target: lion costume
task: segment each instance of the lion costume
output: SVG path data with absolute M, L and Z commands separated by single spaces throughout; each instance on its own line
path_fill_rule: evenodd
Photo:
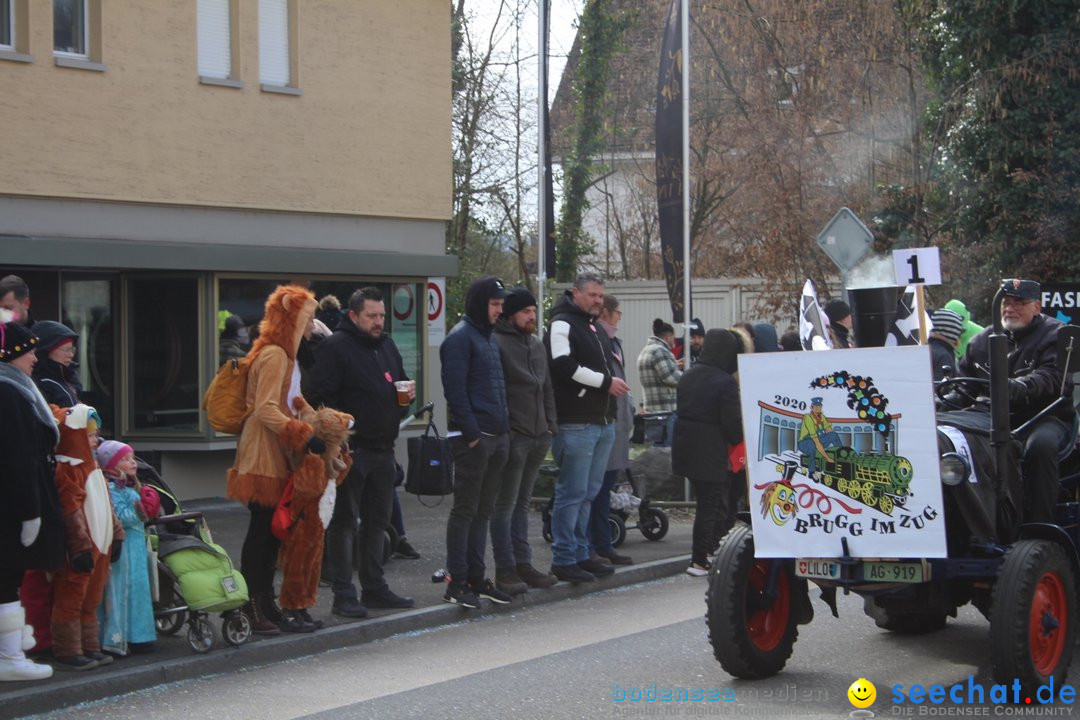
M 300 394 L 296 354 L 304 332 L 317 306 L 311 291 L 295 286 L 279 286 L 267 299 L 258 337 L 248 355 L 249 367 L 246 392 L 247 416 L 238 443 L 235 463 L 228 473 L 227 496 L 248 505 L 251 516 L 241 555 L 241 568 L 251 592 L 251 601 L 246 608 L 256 632 L 276 635 L 280 613 L 274 601 L 273 584 L 280 544 L 271 531 L 272 516 L 290 475 L 292 453 L 304 453 L 313 434 L 313 427 L 299 417 L 314 412 Z
M 292 522 L 282 543 L 281 562 L 283 577 L 279 601 L 282 609 L 307 609 L 313 607 L 316 600 L 323 555 L 324 534 L 332 513 L 337 487 L 347 472 L 352 460 L 346 443 L 353 420 L 351 415 L 325 407 L 315 411 L 303 412 L 300 418 L 312 425 L 315 435 L 325 442 L 326 448 L 321 456 L 305 453 L 294 458 L 297 464 L 291 478 L 293 482 L 293 497 L 291 507 Z

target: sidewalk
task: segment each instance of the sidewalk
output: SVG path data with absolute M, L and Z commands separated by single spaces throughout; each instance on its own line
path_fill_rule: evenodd
M 632 556 L 636 564 L 618 568 L 615 574 L 598 582 L 575 586 L 560 582 L 551 589 L 532 590 L 505 606 L 493 606 L 485 601 L 481 610 L 468 610 L 442 602 L 445 584 L 431 582 L 432 572 L 445 566 L 445 526 L 453 498 L 448 496 L 436 507 L 424 507 L 415 496 L 401 495 L 408 540 L 423 556 L 418 560 L 391 559 L 384 570 L 392 591 L 415 598 L 416 606 L 409 610 L 372 610 L 368 618 L 353 621 L 330 614 L 330 588 L 320 588 L 318 605 L 310 612 L 327 626 L 311 634 L 285 634 L 268 638 L 255 635 L 240 648 L 231 648 L 220 638 L 220 618 L 210 615 L 216 636 L 214 647 L 206 654 L 196 654 L 187 642 L 185 625 L 175 636 L 160 636 L 152 653 L 119 658 L 108 666 L 83 672 L 55 672 L 52 678 L 39 682 L 0 682 L 0 715 L 10 718 L 39 713 L 166 683 L 271 663 L 486 615 L 495 612 L 514 612 L 533 604 L 545 603 L 683 572 L 690 559 L 691 523 L 683 514 L 670 514 L 670 532 L 659 542 L 649 542 L 638 530 L 630 530 L 619 552 Z M 237 566 L 248 519 L 246 508 L 229 500 L 216 498 L 185 503 L 183 509 L 204 511 L 215 541 L 223 546 Z M 535 567 L 545 570 L 551 565 L 550 545 L 541 537 L 541 515 L 535 511 L 529 520 Z M 489 539 L 488 559 L 489 575 L 494 576 Z M 423 498 L 429 504 L 438 498 Z

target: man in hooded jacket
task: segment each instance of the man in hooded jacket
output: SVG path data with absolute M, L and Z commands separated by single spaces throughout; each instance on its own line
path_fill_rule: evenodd
M 484 560 L 489 522 L 500 487 L 509 449 L 509 415 L 506 389 L 499 347 L 493 335 L 493 327 L 501 314 L 507 291 L 495 276 L 481 276 L 472 282 L 466 292 L 464 315 L 447 336 L 440 347 L 441 377 L 448 409 L 455 465 L 454 502 L 447 524 L 447 569 L 451 578 L 443 601 L 469 608 L 479 608 L 478 596 L 500 604 L 510 603 L 511 598 L 486 577 Z

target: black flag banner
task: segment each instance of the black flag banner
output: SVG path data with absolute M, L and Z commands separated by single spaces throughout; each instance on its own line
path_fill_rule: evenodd
M 800 337 L 803 350 L 824 350 L 833 349 L 831 338 L 826 329 L 828 325 L 828 320 L 819 304 L 814 286 L 811 280 L 807 279 L 803 287 L 800 303 Z
M 555 223 L 550 123 L 548 96 L 548 86 L 550 11 L 545 11 L 545 26 L 542 37 L 543 86 L 539 89 L 542 94 L 544 137 L 544 192 L 545 206 L 542 210 L 545 214 L 545 276 L 549 279 L 554 279 L 556 275 L 556 256 Z M 545 9 L 550 8 L 550 0 L 542 0 L 545 4 Z
M 885 340 L 885 346 L 919 345 L 919 313 L 926 313 L 919 305 L 915 286 L 908 285 L 897 303 L 895 319 Z M 925 327 L 930 327 L 931 323 L 928 318 Z
M 683 247 L 683 132 L 682 99 L 683 51 L 681 44 L 681 0 L 672 0 L 667 15 L 660 56 L 655 125 L 656 173 L 659 228 L 663 267 L 674 323 L 684 322 L 684 285 L 683 274 L 685 270 Z

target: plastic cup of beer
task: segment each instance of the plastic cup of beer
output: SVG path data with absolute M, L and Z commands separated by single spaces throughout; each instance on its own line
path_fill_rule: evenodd
M 408 407 L 412 402 L 410 395 L 415 387 L 415 381 L 408 380 L 394 382 L 397 393 L 397 400 L 400 407 Z

